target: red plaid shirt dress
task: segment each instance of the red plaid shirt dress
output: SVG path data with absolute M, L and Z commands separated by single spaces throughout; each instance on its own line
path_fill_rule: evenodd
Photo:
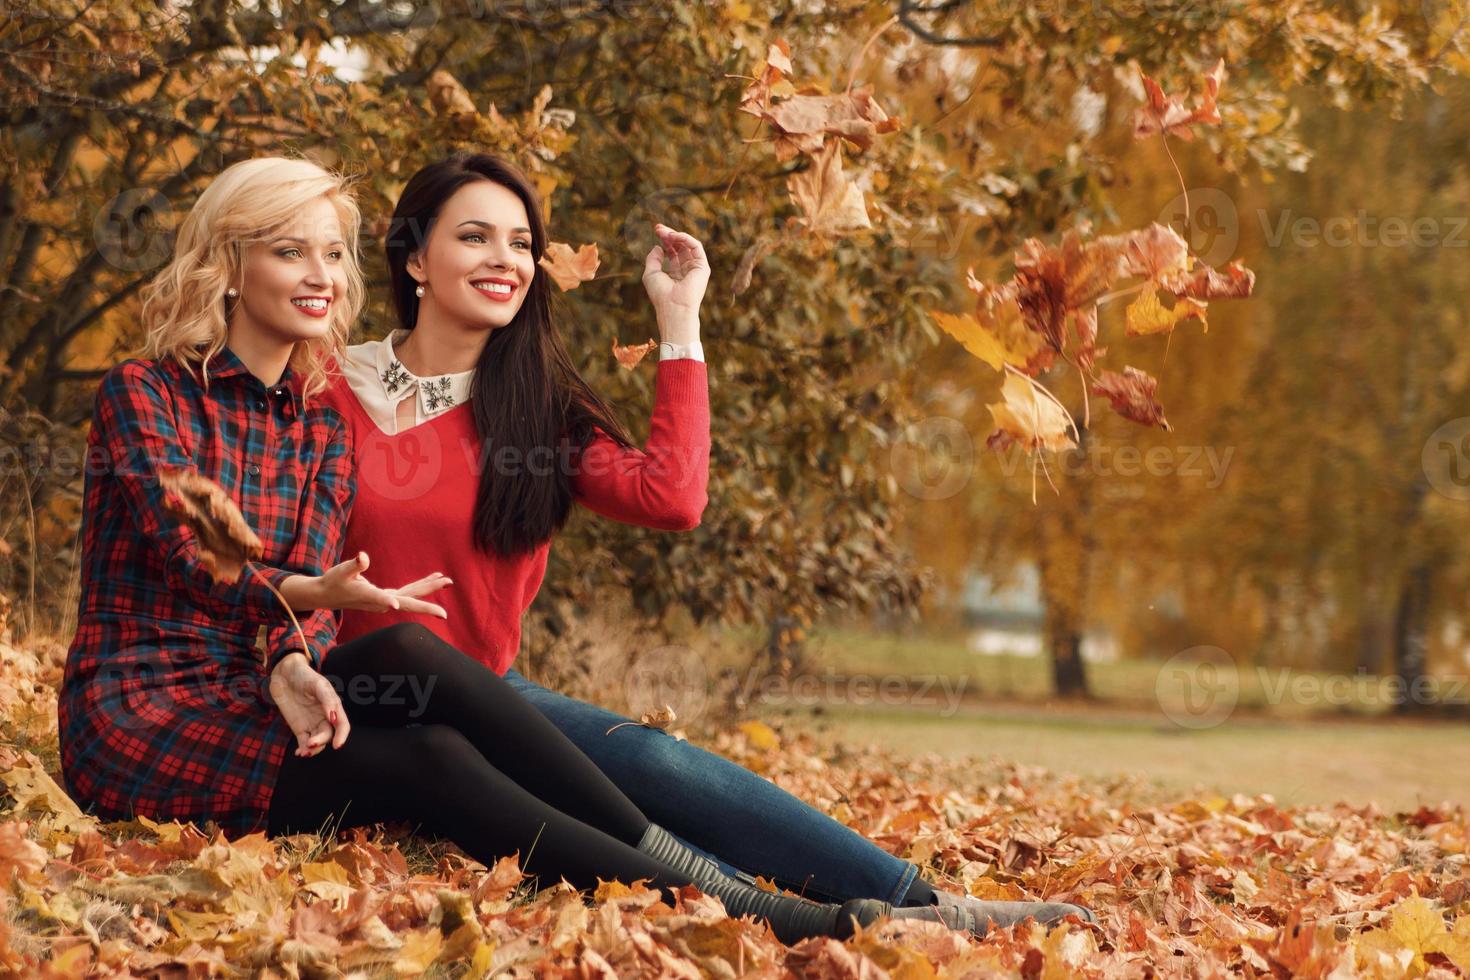
M 316 397 L 307 405 L 290 367 L 276 386 L 266 387 L 227 346 L 209 363 L 207 392 L 196 372 L 172 359 L 128 359 L 101 379 L 87 445 L 82 524 L 82 569 L 78 627 L 68 652 L 59 699 L 60 756 L 66 789 L 79 805 L 107 821 L 141 814 L 157 820 L 214 821 L 230 836 L 263 830 L 278 770 L 295 737 L 268 693 L 268 671 L 302 645 L 281 603 L 247 569 L 236 584 L 217 584 L 203 571 L 194 535 L 166 510 L 157 472 L 163 466 L 192 467 L 229 493 L 265 547 L 256 569 L 276 587 L 291 573 L 318 574 L 338 561 L 342 533 L 355 495 L 350 427 L 338 412 Z M 313 663 L 318 665 L 337 634 L 334 612 L 298 613 Z M 264 654 L 255 646 L 261 625 L 267 628 Z

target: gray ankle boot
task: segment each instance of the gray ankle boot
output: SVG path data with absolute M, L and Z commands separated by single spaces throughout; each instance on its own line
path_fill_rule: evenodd
M 1069 914 L 1075 914 L 1085 923 L 1096 923 L 1096 916 L 1087 908 L 1069 903 L 983 900 L 935 888 L 936 906 L 958 908 L 968 911 L 984 929 L 975 935 L 983 936 L 990 926 L 1006 928 L 1032 916 L 1041 925 L 1053 925 Z

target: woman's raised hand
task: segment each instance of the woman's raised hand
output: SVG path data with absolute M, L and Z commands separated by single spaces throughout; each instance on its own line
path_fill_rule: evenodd
M 698 337 L 667 336 L 671 331 L 676 333 L 693 322 L 696 333 L 699 308 L 710 277 L 710 268 L 702 243 L 693 236 L 656 223 L 654 229 L 660 240 L 646 256 L 642 281 L 655 309 L 660 327 L 665 329 L 665 339 L 688 342 Z
M 400 610 L 431 615 L 447 619 L 447 614 L 441 606 L 418 598 L 452 584 L 452 579 L 438 572 L 394 589 L 384 589 L 373 584 L 363 575 L 371 561 L 365 551 L 329 569 L 320 576 L 293 576 L 283 585 L 283 593 L 293 609 L 300 611 L 314 609 L 349 609 L 372 612 Z

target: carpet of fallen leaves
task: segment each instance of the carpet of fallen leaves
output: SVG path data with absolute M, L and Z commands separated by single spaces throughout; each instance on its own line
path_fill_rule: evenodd
M 985 977 L 1288 976 L 1451 977 L 1470 972 L 1466 816 L 1458 807 L 1385 814 L 1369 801 L 1316 808 L 1279 806 L 1268 796 L 1168 798 L 1136 777 L 1091 783 L 994 759 L 958 764 L 938 757 L 900 758 L 870 747 L 825 746 L 807 731 L 780 731 L 758 720 L 691 736 L 764 774 L 942 880 L 982 897 L 1073 899 L 1097 911 L 1098 926 L 1014 927 L 977 941 L 932 923 L 888 923 L 842 942 L 816 938 L 788 948 L 752 920 L 730 920 L 717 901 L 688 888 L 673 906 L 639 884 L 608 883 L 587 901 L 563 883 L 534 890 L 510 857 L 487 869 L 441 841 L 436 852 L 394 825 L 322 835 L 227 840 L 210 828 L 147 821 L 103 824 L 80 812 L 55 781 L 55 694 L 63 651 L 54 646 L 24 651 L 0 642 L 0 901 L 0 975 L 34 977 L 648 976 Z

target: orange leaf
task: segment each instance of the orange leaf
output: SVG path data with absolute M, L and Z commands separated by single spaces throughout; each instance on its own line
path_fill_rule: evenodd
M 1135 112 L 1134 138 L 1142 139 L 1160 132 L 1176 135 L 1187 142 L 1193 139 L 1192 126 L 1198 124 L 1217 124 L 1221 122 L 1216 103 L 1217 96 L 1224 77 L 1223 57 L 1203 78 L 1205 89 L 1195 109 L 1187 109 L 1178 96 L 1166 96 L 1159 84 L 1146 75 L 1141 76 L 1148 96 L 1146 104 Z
M 615 338 L 612 342 L 612 352 L 621 367 L 630 371 L 637 366 L 645 356 L 658 345 L 652 338 L 642 344 L 632 345 L 620 345 Z
M 563 291 L 574 289 L 582 282 L 593 279 L 600 264 L 597 243 L 580 245 L 575 251 L 566 243 L 550 242 L 539 263 Z

